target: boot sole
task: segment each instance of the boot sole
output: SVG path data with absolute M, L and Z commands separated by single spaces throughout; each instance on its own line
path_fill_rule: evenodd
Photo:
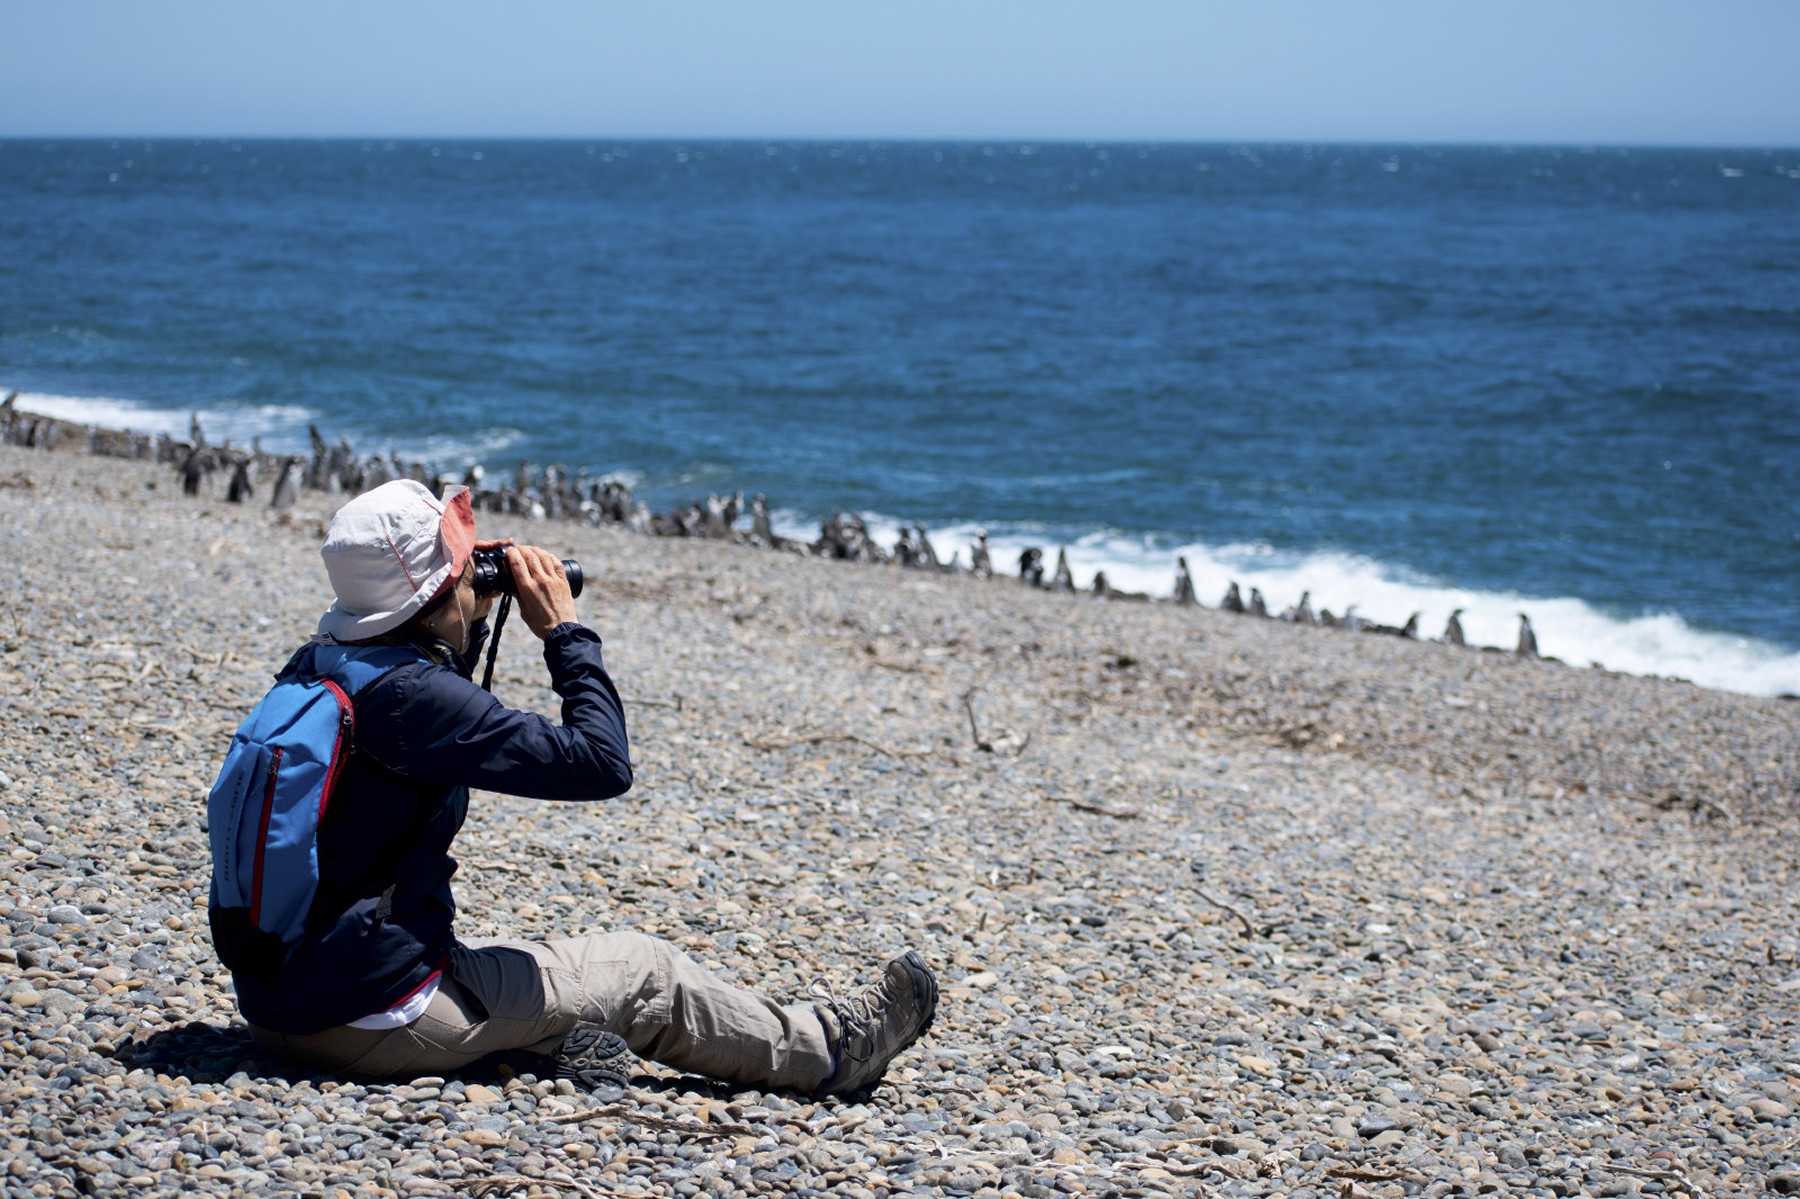
M 590 1090 L 611 1087 L 623 1088 L 628 1086 L 636 1059 L 626 1042 L 615 1034 L 597 1027 L 579 1026 L 568 1034 L 554 1056 L 555 1064 L 554 1077 L 571 1081 Z
M 926 1016 L 917 1033 L 901 1049 L 908 1047 L 924 1037 L 934 1024 L 940 991 L 934 974 L 930 971 L 917 951 L 910 950 L 902 956 L 912 975 L 915 999 L 926 1012 Z

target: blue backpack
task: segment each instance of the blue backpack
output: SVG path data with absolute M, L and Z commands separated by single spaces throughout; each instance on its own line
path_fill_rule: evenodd
M 424 658 L 419 650 L 401 646 L 360 647 L 320 641 L 301 650 L 239 727 L 207 801 L 213 873 L 209 907 L 217 951 L 228 969 L 268 973 L 279 966 L 287 948 L 301 938 L 319 882 L 317 835 L 339 776 L 352 751 L 354 732 L 353 696 L 389 669 Z

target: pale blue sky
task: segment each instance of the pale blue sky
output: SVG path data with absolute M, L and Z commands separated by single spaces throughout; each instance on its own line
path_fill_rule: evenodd
M 1523 0 L 1513 3 L 1400 0 L 1247 0 L 1225 5 L 1186 0 L 927 0 L 880 4 L 847 0 L 710 0 L 626 4 L 562 0 L 272 3 L 116 0 L 12 1 L 0 26 L 0 136 L 53 134 L 920 137 L 1526 141 L 1800 145 L 1800 1 L 1778 0 Z

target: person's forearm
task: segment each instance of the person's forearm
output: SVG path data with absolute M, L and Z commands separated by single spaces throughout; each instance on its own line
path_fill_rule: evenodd
M 571 757 L 588 762 L 588 786 L 598 783 L 607 797 L 625 793 L 633 783 L 623 705 L 601 657 L 601 638 L 592 630 L 572 620 L 550 630 L 544 641 L 544 653 L 554 689 L 562 699 L 562 725 L 558 732 L 572 737 Z

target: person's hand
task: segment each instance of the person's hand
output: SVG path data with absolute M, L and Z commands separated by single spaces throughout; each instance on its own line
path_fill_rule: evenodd
M 477 596 L 473 617 L 475 621 L 485 620 L 499 597 L 497 592 L 483 596 Z M 506 548 L 514 543 L 512 538 L 477 540 L 474 544 L 474 550 L 481 551 Z
M 506 551 L 520 613 L 535 636 L 542 640 L 558 625 L 578 620 L 575 604 L 560 558 L 541 547 L 511 545 Z

